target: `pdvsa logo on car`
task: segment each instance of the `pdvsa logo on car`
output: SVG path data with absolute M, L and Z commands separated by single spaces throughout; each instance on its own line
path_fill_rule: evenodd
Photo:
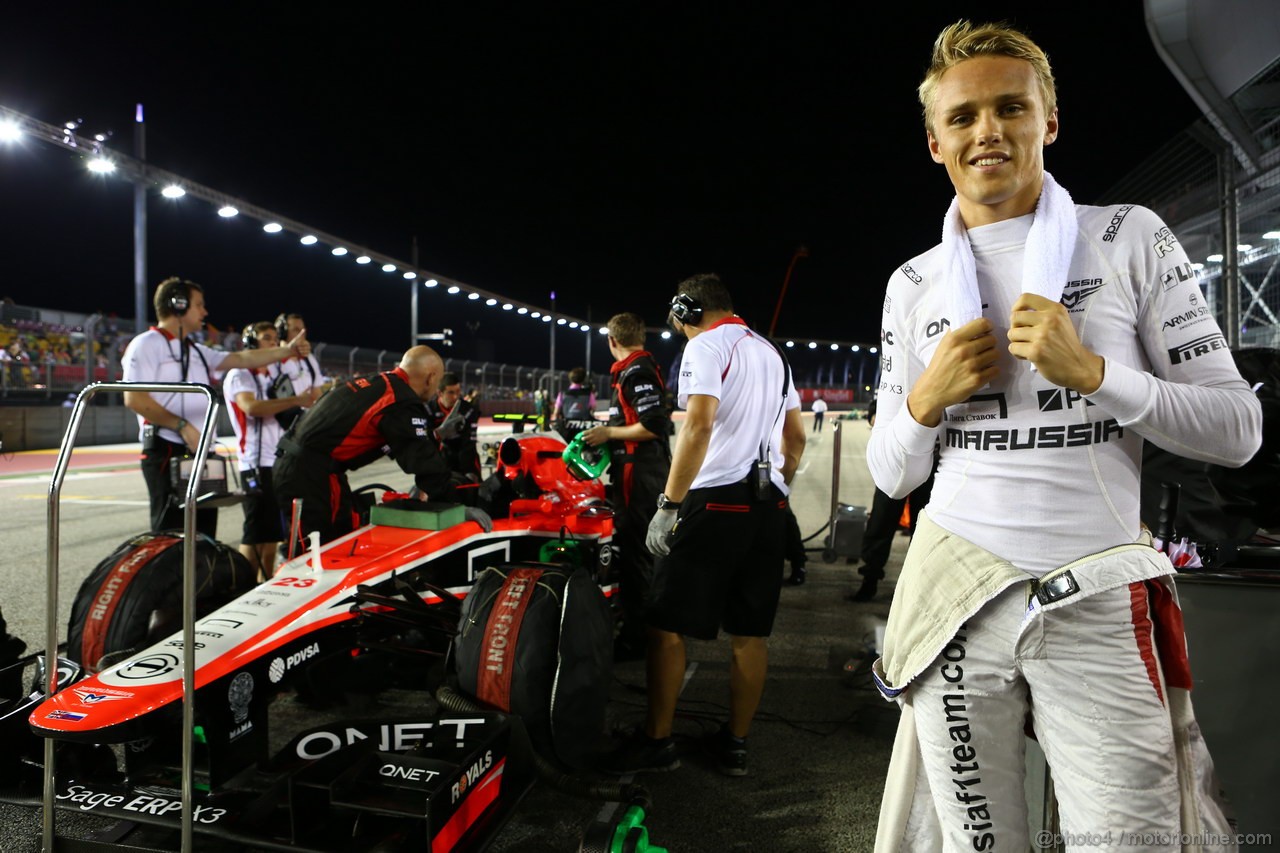
M 462 776 L 451 787 L 451 802 L 456 804 L 459 799 L 490 769 L 493 763 L 493 755 L 491 750 L 485 752 L 484 758 L 478 760 L 466 770 Z
M 285 657 L 277 657 L 270 662 L 268 669 L 268 677 L 272 683 L 277 683 L 284 677 L 287 672 L 303 662 L 313 657 L 319 653 L 320 649 L 319 643 L 317 642 L 309 645 L 300 650 Z

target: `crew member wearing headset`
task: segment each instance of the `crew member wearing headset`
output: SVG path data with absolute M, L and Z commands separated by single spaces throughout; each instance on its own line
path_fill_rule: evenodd
M 226 373 L 223 382 L 223 390 L 237 441 L 239 468 L 242 486 L 246 494 L 243 504 L 244 524 L 239 550 L 256 569 L 260 581 L 270 578 L 274 572 L 277 549 L 283 538 L 284 527 L 275 494 L 272 475 L 278 442 L 284 431 L 277 416 L 281 413 L 310 406 L 318 393 L 318 387 L 290 397 L 273 397 L 268 367 L 254 369 L 235 368 Z M 275 347 L 278 343 L 277 326 L 268 320 L 246 326 L 241 341 L 245 350 Z
M 314 389 L 313 400 L 318 398 L 330 381 L 323 373 L 316 356 L 312 353 L 304 357 L 291 357 L 270 368 L 270 377 L 273 391 L 276 397 L 304 396 Z M 291 340 L 305 330 L 305 323 L 301 314 L 285 312 L 278 315 L 274 323 L 278 340 Z M 286 431 L 308 406 L 302 406 L 282 411 L 275 416 Z
M 635 313 L 621 313 L 608 320 L 608 345 L 615 360 L 611 368 L 612 393 L 608 423 L 583 432 L 584 443 L 594 447 L 609 442 L 611 450 L 609 496 L 615 512 L 615 542 L 618 548 L 622 611 L 614 659 L 643 658 L 645 638 L 644 604 L 653 577 L 653 558 L 644 544 L 648 526 L 656 510 L 656 501 L 668 478 L 671 460 L 669 437 L 671 426 L 660 369 L 651 354 L 644 349 L 645 327 L 643 319 Z
M 239 368 L 259 368 L 294 355 L 304 357 L 311 352 L 303 332 L 286 345 L 232 353 L 214 350 L 188 339 L 202 328 L 208 313 L 201 285 L 172 276 L 158 284 L 153 300 L 158 324 L 131 339 L 123 358 L 123 378 L 125 382 L 211 383 L 212 371 Z M 199 428 L 207 413 L 207 397 L 197 393 L 155 393 L 132 391 L 124 393 L 124 404 L 138 415 L 140 439 L 142 443 L 141 470 L 149 492 L 151 530 L 180 529 L 184 523 L 180 504 L 184 496 L 178 494 L 171 480 L 171 461 L 197 449 L 200 436 Z M 211 537 L 216 535 L 217 509 L 198 510 L 197 528 Z
M 659 558 L 649 601 L 648 702 L 645 724 L 604 763 L 605 770 L 616 773 L 674 769 L 680 762 L 671 736 L 676 704 L 685 674 L 685 635 L 712 640 L 722 628 L 731 635 L 730 704 L 728 723 L 702 741 L 722 773 L 738 777 L 747 773 L 746 737 L 763 691 L 767 668 L 767 646 L 779 600 L 784 559 L 786 498 L 806 442 L 797 395 L 782 351 L 735 316 L 729 292 L 716 275 L 701 275 L 682 281 L 670 306 L 670 324 L 688 339 L 680 370 L 679 403 L 687 410 L 666 482 L 648 531 L 647 546 Z
M 395 369 L 369 377 L 357 377 L 330 390 L 281 439 L 273 478 L 277 497 L 285 517 L 291 519 L 294 498 L 302 498 L 300 521 L 302 534 L 318 531 L 325 543 L 356 529 L 359 519 L 346 473 L 389 455 L 404 472 L 414 475 L 417 488 L 429 499 L 440 500 L 450 495 L 451 478 L 448 464 L 430 427 L 424 403 L 434 395 L 444 364 L 436 352 L 425 345 L 408 349 Z

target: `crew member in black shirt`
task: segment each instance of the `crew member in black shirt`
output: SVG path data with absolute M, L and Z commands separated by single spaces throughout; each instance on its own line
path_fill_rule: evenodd
M 638 658 L 644 655 L 646 636 L 643 608 L 652 579 L 653 557 L 645 546 L 646 533 L 669 472 L 671 457 L 669 438 L 671 424 L 660 370 L 652 355 L 644 349 L 645 326 L 642 318 L 632 312 L 613 316 L 607 324 L 609 348 L 615 360 L 611 368 L 612 391 L 608 424 L 590 428 L 582 436 L 591 447 L 610 442 L 611 456 L 609 497 L 616 513 L 615 541 L 619 546 L 622 622 L 615 650 L 617 658 Z
M 431 429 L 440 441 L 450 469 L 478 482 L 481 471 L 477 448 L 479 410 L 477 406 L 461 396 L 460 378 L 454 373 L 446 371 L 437 382 L 437 393 L 427 401 Z
M 430 428 L 424 402 L 433 396 L 444 365 L 437 353 L 425 345 L 408 349 L 396 369 L 370 377 L 358 377 L 330 390 L 281 438 L 274 475 L 277 497 L 287 518 L 291 518 L 293 498 L 302 498 L 301 532 L 319 531 L 325 543 L 354 530 L 359 521 L 346 472 L 365 466 L 386 454 L 395 460 L 403 471 L 414 475 L 417 487 L 430 499 L 441 499 L 449 489 L 449 467 Z

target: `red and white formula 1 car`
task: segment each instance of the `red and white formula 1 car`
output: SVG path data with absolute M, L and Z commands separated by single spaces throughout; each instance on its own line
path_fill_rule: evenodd
M 535 777 L 527 739 L 518 719 L 494 711 L 444 710 L 424 698 L 421 715 L 345 720 L 299 731 L 273 756 L 268 737 L 271 698 L 288 686 L 348 685 L 377 672 L 395 671 L 404 661 L 424 689 L 429 686 L 421 660 L 438 661 L 457 623 L 458 603 L 484 568 L 514 561 L 571 562 L 585 568 L 609 595 L 613 520 L 598 480 L 578 480 L 565 469 L 563 441 L 542 435 L 512 435 L 501 443 L 498 471 L 508 495 L 499 502 L 490 532 L 469 520 L 436 531 L 374 523 L 284 563 L 273 578 L 195 621 L 195 788 L 191 824 L 198 833 L 267 848 L 316 850 L 429 849 L 435 853 L 481 849 L 507 818 Z M 161 827 L 179 827 L 183 813 L 180 795 L 183 639 L 179 632 L 82 679 L 68 660 L 58 668 L 65 685 L 54 695 L 0 696 L 0 737 L 11 743 L 35 741 L 16 761 L 0 761 L 0 798 L 31 802 L 41 747 L 31 733 L 58 743 L 56 803 L 60 807 Z

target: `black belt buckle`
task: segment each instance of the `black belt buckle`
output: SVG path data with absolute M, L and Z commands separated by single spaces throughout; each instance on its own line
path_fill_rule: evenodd
M 1034 582 L 1034 594 L 1042 605 L 1046 605 L 1078 593 L 1080 588 L 1072 573 L 1068 570 L 1042 581 L 1038 580 Z

